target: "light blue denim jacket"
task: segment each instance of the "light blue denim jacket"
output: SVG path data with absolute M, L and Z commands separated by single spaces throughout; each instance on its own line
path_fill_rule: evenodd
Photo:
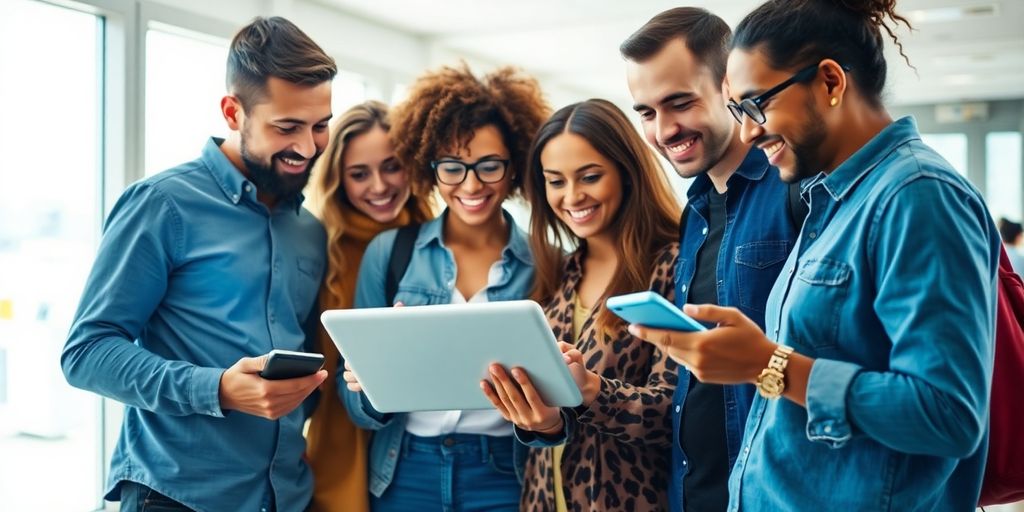
M 768 337 L 815 359 L 809 378 L 805 409 L 786 399 L 767 401 L 757 396 L 748 420 L 741 454 L 730 476 L 730 510 L 973 511 L 978 500 L 987 450 L 987 418 L 992 374 L 999 238 L 981 195 L 920 139 L 913 119 L 904 118 L 892 123 L 829 175 L 819 175 L 803 189 L 811 210 L 796 245 L 769 297 L 766 319 Z
M 457 267 L 452 253 L 443 243 L 443 224 L 448 213 L 446 210 L 441 216 L 422 225 L 414 245 L 413 253 L 406 272 L 399 284 L 394 302 L 401 302 L 406 306 L 449 304 L 455 284 Z M 406 413 L 383 414 L 373 409 L 363 394 L 350 392 L 338 372 L 338 388 L 352 420 L 358 427 L 375 431 L 370 448 L 370 492 L 379 498 L 392 481 L 399 455 L 408 417 Z M 525 233 L 516 226 L 511 216 L 505 211 L 504 216 L 510 231 L 509 239 L 501 255 L 501 279 L 486 291 L 489 302 L 526 299 L 532 287 L 534 276 L 533 262 Z M 359 271 L 355 300 L 355 308 L 389 307 L 394 304 L 386 304 L 385 281 L 397 230 L 389 230 L 382 233 L 372 240 L 365 253 Z M 527 452 L 524 445 L 516 443 L 514 467 L 517 477 L 521 478 Z

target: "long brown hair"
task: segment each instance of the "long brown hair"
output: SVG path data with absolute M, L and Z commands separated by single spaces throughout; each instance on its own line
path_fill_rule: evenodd
M 318 159 L 313 175 L 310 198 L 313 209 L 326 228 L 327 236 L 328 267 L 325 282 L 325 291 L 334 303 L 346 293 L 342 288 L 342 277 L 347 270 L 341 242 L 346 229 L 346 218 L 357 211 L 348 198 L 342 185 L 345 151 L 350 141 L 378 126 L 387 132 L 391 128 L 387 105 L 378 101 L 367 101 L 344 112 L 333 126 L 331 140 L 322 157 Z M 421 223 L 433 217 L 430 201 L 412 194 L 405 207 L 412 215 L 412 222 Z
M 530 242 L 534 257 L 536 281 L 533 298 L 543 303 L 552 298 L 562 288 L 562 270 L 565 253 L 571 245 L 585 251 L 586 242 L 575 235 L 558 217 L 547 203 L 543 171 L 540 156 L 547 143 L 562 133 L 573 133 L 586 139 L 594 149 L 613 162 L 621 174 L 623 187 L 621 205 L 610 226 L 615 234 L 618 265 L 615 276 L 603 295 L 597 318 L 598 326 L 609 329 L 617 320 L 603 306 L 603 299 L 609 296 L 646 289 L 649 283 L 657 251 L 672 242 L 678 241 L 681 210 L 665 174 L 652 151 L 644 142 L 620 109 L 606 100 L 592 99 L 559 109 L 540 129 L 530 150 L 528 178 L 524 180 L 524 187 L 532 208 Z

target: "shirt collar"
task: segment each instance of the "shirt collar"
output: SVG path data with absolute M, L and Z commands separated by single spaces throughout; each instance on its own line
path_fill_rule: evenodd
M 225 139 L 216 137 L 210 137 L 204 147 L 201 158 L 206 165 L 215 181 L 221 189 L 227 199 L 232 203 L 237 205 L 246 195 L 250 195 L 253 202 L 257 201 L 256 194 L 256 188 L 227 157 L 220 148 Z M 295 198 L 291 199 L 295 213 L 298 214 L 304 200 L 304 195 L 300 193 Z
M 866 144 L 849 157 L 832 172 L 812 183 L 821 182 L 825 188 L 836 201 L 840 200 L 854 189 L 859 182 L 898 147 L 912 140 L 920 139 L 915 120 L 908 115 L 892 123 L 876 135 Z
M 748 151 L 744 159 L 729 180 L 730 183 L 738 176 L 749 181 L 760 181 L 765 177 L 770 166 L 767 158 L 762 150 L 752 146 Z M 697 176 L 687 192 L 687 197 L 690 201 L 695 197 L 705 194 L 714 185 L 706 172 Z
M 503 209 L 502 211 L 503 217 L 509 230 L 509 238 L 505 250 L 511 252 L 513 256 L 525 263 L 532 264 L 532 258 L 527 239 L 518 228 L 512 216 Z M 444 221 L 449 213 L 447 208 L 438 217 L 423 224 L 414 247 L 418 249 L 431 243 L 435 243 L 443 247 L 443 231 Z

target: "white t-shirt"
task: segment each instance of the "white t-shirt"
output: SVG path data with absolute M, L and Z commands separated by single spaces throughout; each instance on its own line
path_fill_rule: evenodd
M 498 436 L 509 436 L 513 434 L 513 425 L 504 419 L 496 409 L 485 410 L 461 410 L 414 412 L 409 413 L 405 431 L 411 434 L 422 437 L 435 437 L 453 433 Z M 502 272 L 499 260 L 489 269 L 487 285 L 467 301 L 453 283 L 451 304 L 484 303 L 488 301 L 486 290 L 501 278 Z

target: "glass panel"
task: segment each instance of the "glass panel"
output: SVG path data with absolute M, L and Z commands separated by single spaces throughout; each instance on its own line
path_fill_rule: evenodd
M 68 386 L 59 367 L 60 354 L 95 251 L 101 214 L 100 195 L 100 97 L 102 20 L 96 16 L 34 1 L 6 0 L 0 3 L 0 77 L 0 98 L 4 98 L 4 122 L 0 124 L 0 152 L 5 158 L 0 170 L 0 391 L 0 508 L 7 510 L 93 510 L 99 506 L 102 469 L 99 397 Z
M 333 82 L 332 89 L 332 108 L 335 120 L 344 112 L 353 106 L 368 100 L 368 90 L 365 78 L 361 75 L 344 71 L 339 71 Z
M 1024 213 L 1024 200 L 1022 188 L 1022 136 L 1020 132 L 993 132 L 986 135 L 986 179 L 987 203 L 994 217 L 1006 217 L 1013 221 L 1020 222 Z
M 220 110 L 220 100 L 225 94 L 225 65 L 227 57 L 228 41 L 160 24 L 153 24 L 146 34 L 146 115 L 145 168 L 147 177 L 198 157 L 207 138 L 211 136 L 224 137 L 228 130 Z
M 963 176 L 967 177 L 967 138 L 965 134 L 959 133 L 947 133 L 945 134 L 921 134 L 922 141 L 932 148 L 948 161 L 957 172 Z

